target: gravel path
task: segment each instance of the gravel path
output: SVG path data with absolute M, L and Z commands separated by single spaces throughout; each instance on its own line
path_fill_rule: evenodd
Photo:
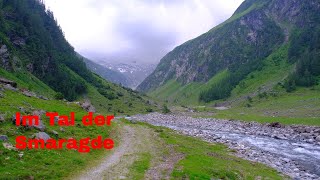
M 126 125 L 121 123 L 119 126 L 120 130 L 120 139 L 119 146 L 114 149 L 111 155 L 107 156 L 100 164 L 87 170 L 79 177 L 74 179 L 87 180 L 99 180 L 104 179 L 108 180 L 119 179 L 135 179 L 130 171 L 133 163 L 141 158 L 142 155 L 146 154 L 150 154 L 152 158 L 151 157 L 150 168 L 145 172 L 144 179 L 160 180 L 165 179 L 170 179 L 171 174 L 174 167 L 176 163 L 184 157 L 183 155 L 175 152 L 173 148 L 164 143 L 158 135 L 153 129 L 144 126 L 134 125 Z M 165 153 L 166 150 L 170 153 Z
M 128 120 L 145 122 L 157 126 L 164 126 L 178 131 L 184 134 L 201 138 L 207 141 L 212 142 L 224 143 L 232 149 L 236 150 L 236 155 L 245 159 L 262 163 L 272 167 L 283 173 L 288 175 L 293 178 L 298 179 L 320 179 L 320 127 L 303 126 L 299 125 L 285 126 L 279 123 L 263 124 L 252 122 L 246 122 L 225 120 L 221 120 L 206 118 L 194 118 L 178 114 L 165 115 L 157 113 L 152 113 L 145 115 L 138 115 L 128 118 Z
M 129 127 L 130 126 L 124 126 L 122 131 L 121 132 L 121 141 L 120 146 L 119 146 L 113 150 L 115 151 L 108 157 L 99 165 L 85 172 L 83 175 L 76 179 L 82 180 L 86 180 L 90 179 L 91 180 L 112 179 L 121 179 L 121 177 L 126 177 L 124 176 L 129 171 L 123 166 L 128 166 L 131 162 L 126 162 L 126 165 L 123 165 L 121 161 L 124 155 L 132 153 L 132 152 L 134 148 L 134 144 L 131 142 L 134 142 L 134 137 L 135 131 L 134 129 Z M 120 166 L 124 167 L 122 174 L 123 175 L 119 175 L 115 176 L 115 172 L 117 175 L 117 171 L 112 171 L 119 168 L 116 166 L 120 167 Z

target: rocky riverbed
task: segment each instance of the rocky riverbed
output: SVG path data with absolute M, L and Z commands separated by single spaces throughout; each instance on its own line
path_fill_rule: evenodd
M 279 123 L 269 123 L 263 124 L 255 122 L 246 122 L 231 120 L 220 120 L 208 118 L 195 118 L 178 114 L 165 115 L 158 113 L 152 113 L 145 115 L 137 115 L 127 118 L 132 121 L 139 121 L 148 123 L 154 125 L 167 127 L 178 131 L 184 134 L 201 138 L 207 141 L 212 142 L 224 143 L 232 149 L 236 150 L 236 155 L 249 160 L 259 162 L 268 165 L 289 176 L 295 179 L 320 179 L 320 127 L 305 126 L 299 125 L 283 125 Z

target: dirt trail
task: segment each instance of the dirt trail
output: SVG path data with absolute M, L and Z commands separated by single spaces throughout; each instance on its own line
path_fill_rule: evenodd
M 121 125 L 119 146 L 115 148 L 111 154 L 107 157 L 97 166 L 89 169 L 79 177 L 74 179 L 87 180 L 98 180 L 105 179 L 109 180 L 116 179 L 132 179 L 132 173 L 130 173 L 131 168 L 134 162 L 138 160 L 145 154 L 150 154 L 151 156 L 150 168 L 145 175 L 145 179 L 169 179 L 174 166 L 183 156 L 176 154 L 173 150 L 173 148 L 168 146 L 163 143 L 158 135 L 153 129 L 138 125 Z

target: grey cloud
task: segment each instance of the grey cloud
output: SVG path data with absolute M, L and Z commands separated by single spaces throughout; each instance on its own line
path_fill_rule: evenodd
M 218 23 L 228 18 L 243 0 L 229 0 L 225 1 L 217 0 L 70 0 L 66 1 L 62 0 L 44 0 L 50 6 L 66 34 L 66 37 L 75 48 L 80 53 L 94 60 L 115 59 L 118 61 L 142 61 L 157 62 L 168 52 L 178 45 L 207 31 Z
M 141 57 L 149 61 L 156 61 L 160 58 L 165 55 L 165 53 L 175 45 L 177 35 L 176 32 L 162 29 L 159 29 L 146 21 L 119 21 L 116 25 L 116 29 L 119 34 L 124 37 L 129 41 L 132 46 L 132 52 L 131 53 L 135 56 Z

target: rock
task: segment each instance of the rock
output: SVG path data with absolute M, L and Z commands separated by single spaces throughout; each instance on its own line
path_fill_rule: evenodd
M 36 94 L 32 92 L 25 90 L 24 91 L 23 89 L 22 94 L 28 97 L 36 97 Z
M 12 122 L 15 126 L 16 124 L 16 115 L 13 115 L 12 120 Z M 20 116 L 20 122 L 22 122 L 22 116 Z
M 316 137 L 315 140 L 319 142 L 320 142 L 320 135 Z
M 282 138 L 278 135 L 273 135 L 271 137 L 276 139 L 280 139 Z
M 5 121 L 5 119 L 3 115 L 0 115 L 0 123 L 6 122 Z
M 43 131 L 47 128 L 46 127 L 43 123 L 40 116 L 39 117 L 39 125 L 31 124 L 33 125 L 29 125 L 26 127 L 33 127 L 38 130 Z M 15 114 L 12 118 L 12 122 L 15 126 L 16 122 L 16 116 Z M 22 122 L 22 116 L 20 116 L 20 122 Z M 36 115 L 38 114 L 33 114 Z
M 24 152 L 20 152 L 18 155 L 20 160 L 21 160 L 24 154 Z
M 8 141 L 8 136 L 4 135 L 0 135 L 0 141 Z
M 53 132 L 51 133 L 58 137 L 59 135 L 60 134 L 56 131 L 52 130 L 51 132 Z
M 6 45 L 2 45 L 0 49 L 0 55 L 4 54 L 8 52 L 7 46 Z
M 10 85 L 15 88 L 17 87 L 17 83 L 13 81 L 8 80 L 3 78 L 0 78 L 0 84 Z
M 308 133 L 301 133 L 300 135 L 307 139 L 312 139 L 310 137 L 312 136 Z
M 17 88 L 13 87 L 9 84 L 5 84 L 7 85 L 3 86 L 5 89 L 13 91 L 17 91 Z
M 14 151 L 18 150 L 10 143 L 4 142 L 6 143 L 3 143 L 4 148 L 8 149 L 9 150 L 16 150 Z
M 267 126 L 271 127 L 280 128 L 284 128 L 284 124 L 283 126 L 282 124 L 278 122 L 275 122 L 271 123 Z
M 60 131 L 63 132 L 65 132 L 64 128 L 60 127 Z
M 17 109 L 19 109 L 21 113 L 25 113 L 26 112 L 24 107 L 20 107 Z
M 283 161 L 287 163 L 290 162 L 290 159 L 286 158 L 282 158 Z
M 5 70 L 12 70 L 12 64 L 10 58 L 10 54 L 6 45 L 0 45 L 0 59 L 2 66 Z
M 20 37 L 15 37 L 12 41 L 15 46 L 24 46 L 26 43 L 25 39 Z
M 41 131 L 45 131 L 46 127 L 43 123 L 41 119 L 39 119 L 39 125 L 32 125 L 32 127 L 35 127 L 33 128 L 37 129 Z
M 94 107 L 90 102 L 91 101 L 86 100 L 88 101 L 85 101 L 85 102 L 81 104 L 81 107 L 88 112 L 95 112 L 95 108 Z
M 40 95 L 39 94 L 38 98 L 44 100 L 48 100 L 50 99 L 44 96 Z
M 54 119 L 54 123 L 57 124 L 58 124 L 59 116 L 55 116 Z
M 36 115 L 40 117 L 46 113 L 46 111 L 42 110 L 36 110 L 31 113 L 34 115 Z
M 35 139 L 43 139 L 46 143 L 48 139 L 49 141 L 50 137 L 47 133 L 43 132 L 40 132 L 35 134 Z
M 316 142 L 312 139 L 308 139 L 307 142 L 309 143 L 313 143 Z

